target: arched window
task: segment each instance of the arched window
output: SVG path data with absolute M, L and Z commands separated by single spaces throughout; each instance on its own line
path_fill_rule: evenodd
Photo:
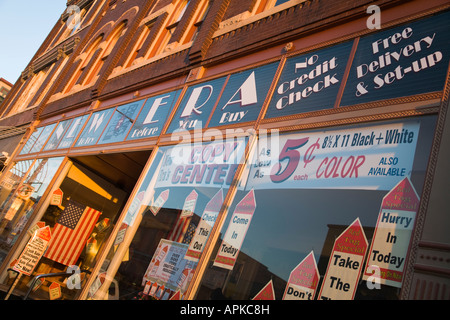
M 51 70 L 55 66 L 53 65 L 48 68 L 40 71 L 31 78 L 15 104 L 15 105 L 10 113 L 11 114 L 17 113 L 22 111 L 29 107 L 30 102 L 38 91 L 45 79 L 47 75 Z
M 85 71 L 96 51 L 98 50 L 103 39 L 103 35 L 101 35 L 93 42 L 92 42 L 88 49 L 85 52 L 85 56 L 83 60 L 80 64 L 77 69 L 74 73 L 65 90 L 64 89 L 64 93 L 71 91 L 73 87 L 77 84 L 81 76 Z
M 108 57 L 120 38 L 123 34 L 126 27 L 127 23 L 126 21 L 120 23 L 109 36 L 106 40 L 106 44 L 102 52 L 97 59 L 93 64 L 91 69 L 88 74 L 84 82 L 84 85 L 91 84 L 97 77 L 104 64 L 105 61 Z
M 208 0 L 203 0 L 199 5 L 193 17 L 185 31 L 181 39 L 180 44 L 185 44 L 195 40 L 197 34 L 199 29 L 209 10 L 210 6 L 210 1 Z

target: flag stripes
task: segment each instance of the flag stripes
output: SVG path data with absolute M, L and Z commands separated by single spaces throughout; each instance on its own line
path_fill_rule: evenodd
M 78 259 L 101 213 L 93 208 L 87 207 L 83 208 L 72 203 L 69 203 L 57 223 L 56 223 L 52 233 L 53 235 L 48 248 L 44 256 L 47 258 L 65 265 L 74 265 Z M 81 215 L 74 224 L 74 228 L 73 229 L 61 223 L 60 222 L 68 218 L 63 216 L 72 215 L 78 216 L 76 211 L 83 210 Z

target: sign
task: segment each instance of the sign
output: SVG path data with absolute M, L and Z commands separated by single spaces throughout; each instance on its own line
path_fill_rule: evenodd
M 181 90 L 177 90 L 164 94 L 149 98 L 145 103 L 129 134 L 128 135 L 127 140 L 133 140 L 159 136 L 168 116 L 180 94 Z
M 44 127 L 40 127 L 35 130 L 27 141 L 25 145 L 22 149 L 20 153 L 20 155 L 26 154 L 30 153 L 30 151 L 32 147 L 35 143 L 39 137 Z
M 50 286 L 48 291 L 49 293 L 50 300 L 55 300 L 60 298 L 62 294 L 61 293 L 61 287 L 59 283 L 53 282 L 52 283 Z
M 115 239 L 114 246 L 116 246 L 122 243 L 124 240 L 126 234 L 127 228 L 128 230 L 128 225 L 124 223 L 123 222 L 118 231 Z
M 169 196 L 170 190 L 168 189 L 164 191 L 163 191 L 154 202 L 150 207 L 150 211 L 152 212 L 154 216 L 156 216 L 161 208 L 163 207 Z
M 42 132 L 39 136 L 39 138 L 38 138 L 29 152 L 30 153 L 35 153 L 41 151 L 43 147 L 52 133 L 56 125 L 57 124 L 52 124 L 43 128 Z
M 85 122 L 89 115 L 85 115 L 72 119 L 69 127 L 65 133 L 58 146 L 57 149 L 63 149 L 71 147 L 73 143 L 78 135 Z
M 313 111 L 333 108 L 336 101 L 337 95 L 343 80 L 344 74 L 349 58 L 353 42 L 346 42 L 341 44 L 314 52 L 290 58 L 286 62 L 279 80 L 277 84 L 267 111 L 266 118 L 271 118 L 298 114 Z
M 143 102 L 143 100 L 130 103 L 117 107 L 113 114 L 98 143 L 99 144 L 119 142 L 124 140 L 127 135 L 129 130 L 133 124 L 136 117 L 141 109 Z
M 226 79 L 226 77 L 215 79 L 207 82 L 192 86 L 188 88 L 166 133 L 172 133 L 178 131 L 200 129 L 205 126 L 213 110 Z
M 17 192 L 18 196 L 25 200 L 29 199 L 33 193 L 35 188 L 28 184 L 22 184 L 17 190 Z
M 300 262 L 297 267 L 293 269 L 288 280 L 285 291 L 283 296 L 283 300 L 314 300 L 315 295 L 319 280 L 320 277 L 317 266 L 312 250 L 311 253 Z
M 215 188 L 226 187 L 230 186 L 245 150 L 245 139 L 238 139 L 236 140 L 228 140 L 208 143 L 192 144 L 185 144 L 179 145 L 165 149 L 157 179 L 156 188 L 173 187 L 184 187 L 191 186 L 198 187 L 202 186 L 206 187 L 211 186 Z
M 269 90 L 279 63 L 277 62 L 237 73 L 231 75 L 216 107 L 208 127 L 216 127 L 220 126 L 247 122 L 256 120 L 258 117 Z
M 370 277 L 375 277 L 379 279 L 380 283 L 400 288 L 403 280 L 403 271 L 405 266 L 408 249 L 417 211 L 419 206 L 419 198 L 409 178 L 405 178 L 398 183 L 383 199 L 375 230 L 373 240 L 369 252 L 363 279 L 366 280 Z M 379 272 L 372 273 L 375 270 L 379 270 Z
M 419 121 L 409 121 L 402 123 L 393 123 L 369 126 L 354 126 L 343 129 L 319 131 L 281 135 L 279 139 L 263 138 L 258 141 L 258 150 L 254 155 L 249 173 L 246 189 L 272 189 L 291 188 L 300 189 L 305 188 L 348 189 L 389 190 L 397 183 L 398 179 L 409 176 L 412 169 L 415 151 L 419 133 Z
M 203 213 L 200 221 L 195 231 L 195 233 L 190 243 L 188 250 L 186 254 L 185 259 L 196 262 L 198 262 L 203 251 L 206 243 L 209 237 L 211 231 L 214 225 L 224 200 L 223 193 L 223 189 L 220 189 L 207 204 Z
M 87 124 L 82 133 L 75 144 L 75 147 L 79 147 L 92 145 L 96 144 L 104 130 L 110 119 L 113 113 L 114 108 L 110 108 L 105 110 L 99 111 L 92 114 Z
M 359 219 L 358 217 L 335 241 L 318 299 L 321 300 L 352 300 L 355 295 L 357 287 L 368 245 L 368 243 Z
M 40 221 L 38 222 L 28 230 L 28 234 L 32 237 L 33 237 L 34 233 L 38 230 L 45 227 L 45 223 L 44 221 Z
M 58 145 L 62 139 L 64 135 L 64 134 L 69 127 L 71 123 L 72 119 L 71 119 L 59 122 L 55 130 L 46 144 L 44 148 L 44 151 L 56 149 Z
M 145 191 L 140 191 L 134 198 L 130 206 L 124 219 L 124 223 L 128 225 L 129 226 L 133 225 L 134 222 L 136 218 L 142 203 L 143 198 L 144 200 Z
M 168 300 L 182 300 L 181 297 L 182 295 L 180 291 L 179 290 Z
M 148 280 L 160 286 L 164 285 L 168 289 L 175 291 L 180 290 L 184 293 L 193 275 L 193 273 L 197 264 L 191 261 L 184 259 L 188 246 L 187 244 L 179 243 L 162 238 L 145 273 L 142 282 L 145 284 Z
M 62 205 L 63 193 L 63 191 L 59 188 L 52 193 L 50 201 L 50 205 L 53 205 L 58 206 Z
M 227 269 L 232 270 L 237 259 L 239 253 L 252 219 L 256 206 L 254 190 L 251 190 L 237 205 L 229 223 L 228 227 L 215 259 L 214 265 L 220 267 Z
M 252 300 L 275 300 L 275 296 L 273 284 L 272 280 L 270 280 L 264 287 L 264 288 L 259 291 Z
M 429 18 L 406 24 L 390 29 L 375 33 L 360 39 L 358 45 L 341 103 L 343 106 L 370 102 L 380 100 L 389 99 L 443 90 L 450 54 L 450 42 L 448 41 L 450 12 L 445 12 Z
M 13 268 L 16 271 L 22 274 L 29 276 L 32 274 L 34 269 L 41 258 L 43 254 L 46 249 L 51 237 L 50 226 L 45 227 L 37 230 L 26 246 L 22 253 L 19 257 L 17 262 Z

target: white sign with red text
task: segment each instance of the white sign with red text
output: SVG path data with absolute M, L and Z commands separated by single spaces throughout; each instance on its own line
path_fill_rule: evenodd
M 361 273 L 368 245 L 368 242 L 361 224 L 358 217 L 349 227 L 347 227 L 335 241 L 319 295 L 318 300 L 351 300 L 354 298 Z
M 419 133 L 419 122 L 397 123 L 369 126 L 356 126 L 337 130 L 315 131 L 292 134 L 280 135 L 275 138 L 265 137 L 259 140 L 257 150 L 254 154 L 249 173 L 246 189 L 316 188 L 339 189 L 390 190 L 397 182 L 401 178 L 409 176 L 411 172 Z
M 400 288 L 403 280 L 403 272 L 406 262 L 407 254 L 412 232 L 414 226 L 416 213 L 419 206 L 419 198 L 410 180 L 406 177 L 396 185 L 383 199 L 367 261 L 363 279 L 367 280 L 370 276 L 378 278 L 380 284 L 388 285 Z
M 228 227 L 214 262 L 214 265 L 220 267 L 227 269 L 232 270 L 237 259 L 239 253 L 252 219 L 256 206 L 254 190 L 251 190 L 237 205 L 229 223 Z

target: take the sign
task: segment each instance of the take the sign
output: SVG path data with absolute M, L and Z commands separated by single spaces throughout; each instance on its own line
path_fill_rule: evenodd
M 355 295 L 357 287 L 368 245 L 367 239 L 358 217 L 335 241 L 318 299 L 321 300 L 352 300 Z

